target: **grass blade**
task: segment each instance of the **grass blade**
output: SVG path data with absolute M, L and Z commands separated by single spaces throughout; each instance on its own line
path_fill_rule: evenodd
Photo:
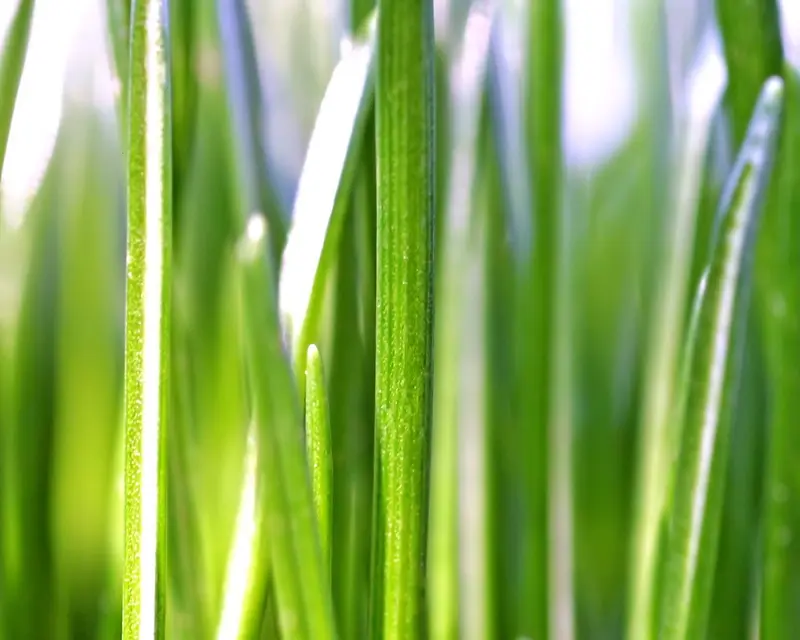
M 374 82 L 373 66 L 374 40 L 371 34 L 356 42 L 334 71 L 321 106 L 311 139 L 299 184 L 292 217 L 293 223 L 284 254 L 280 277 L 280 310 L 290 339 L 294 370 L 303 397 L 305 362 L 308 346 L 318 338 L 325 287 L 333 264 L 344 217 L 351 202 L 351 192 L 357 172 L 367 118 L 372 105 Z
M 797 580 L 798 532 L 800 525 L 800 488 L 797 483 L 796 464 L 800 443 L 797 421 L 800 380 L 794 354 L 800 349 L 800 288 L 800 216 L 800 182 L 797 178 L 800 161 L 800 73 L 787 65 L 784 72 L 785 86 L 784 118 L 772 198 L 764 218 L 758 257 L 757 282 L 764 328 L 767 374 L 772 389 L 772 404 L 765 498 L 763 589 L 761 616 L 761 639 L 772 640 L 791 637 L 798 624 L 796 601 L 799 585 Z
M 414 637 L 425 632 L 422 591 L 425 561 L 427 442 L 429 435 L 431 390 L 432 296 L 435 168 L 433 3 L 429 0 L 380 0 L 378 6 L 378 57 L 376 93 L 377 179 L 378 215 L 377 244 L 376 429 L 378 444 L 382 555 L 373 559 L 384 589 L 373 618 L 382 628 L 382 637 L 387 640 Z
M 750 256 L 765 185 L 768 181 L 782 100 L 783 86 L 779 79 L 770 79 L 764 87 L 736 165 L 727 185 L 720 208 L 722 213 L 707 283 L 706 293 L 697 326 L 696 349 L 692 355 L 690 381 L 675 488 L 664 583 L 661 638 L 669 640 L 703 635 L 708 614 L 721 515 L 731 418 L 738 390 L 746 317 Z
M 327 639 L 335 637 L 328 573 L 324 568 L 315 520 L 310 482 L 302 441 L 302 417 L 290 368 L 284 357 L 276 306 L 275 288 L 267 246 L 266 220 L 257 213 L 248 222 L 246 234 L 240 247 L 241 291 L 247 361 L 255 418 L 258 428 L 260 465 L 264 490 L 263 498 L 274 576 L 280 625 L 282 636 L 301 639 Z
M 169 398 L 170 358 L 170 306 L 172 215 L 171 109 L 168 18 L 169 4 L 166 0 L 134 0 L 131 15 L 130 99 L 128 113 L 128 236 L 125 337 L 125 553 L 123 603 L 123 639 L 164 638 L 166 578 L 166 522 L 165 451 Z
M 35 2 L 31 0 L 18 0 L 16 9 L 12 16 L 9 28 L 0 47 L 0 177 L 3 173 L 3 168 L 14 107 L 25 60 L 30 32 Z

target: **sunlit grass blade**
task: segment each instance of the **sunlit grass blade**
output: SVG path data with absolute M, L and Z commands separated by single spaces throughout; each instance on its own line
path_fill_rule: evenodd
M 283 259 L 280 276 L 280 307 L 285 329 L 290 342 L 294 369 L 302 399 L 303 393 L 306 352 L 311 343 L 317 340 L 320 327 L 325 288 L 333 265 L 344 218 L 351 203 L 351 194 L 358 167 L 365 127 L 374 96 L 374 38 L 371 32 L 356 41 L 334 71 L 322 102 L 307 153 L 299 184 L 292 216 L 292 225 Z
M 800 434 L 797 419 L 800 408 L 800 374 L 795 356 L 800 349 L 800 197 L 800 72 L 787 65 L 784 72 L 785 92 L 782 133 L 769 205 L 764 217 L 759 248 L 756 279 L 764 328 L 767 374 L 770 383 L 772 403 L 765 495 L 764 556 L 760 638 L 774 640 L 791 637 L 800 621 L 795 603 L 800 586 L 797 576 L 800 524 L 800 486 L 797 474 L 797 461 L 800 454 Z
M 277 309 L 275 286 L 267 244 L 267 224 L 263 216 L 256 214 L 250 218 L 239 251 L 242 305 L 247 364 L 255 420 L 258 426 L 258 448 L 267 533 L 269 540 L 282 636 L 301 639 L 326 639 L 335 637 L 329 575 L 324 566 L 317 531 L 309 474 L 303 448 L 302 415 L 290 366 L 284 355 Z
M 728 96 L 733 140 L 736 150 L 743 142 L 752 111 L 762 86 L 768 77 L 781 74 L 783 57 L 777 0 L 756 0 L 745 2 L 738 0 L 716 0 L 716 13 L 722 36 L 724 51 L 728 67 Z
M 560 242 L 562 171 L 561 128 L 561 100 L 563 53 L 562 9 L 560 0 L 546 0 L 529 3 L 527 22 L 527 52 L 525 62 L 525 136 L 533 207 L 527 230 L 531 239 L 526 250 L 520 283 L 519 346 L 521 368 L 518 376 L 520 409 L 519 421 L 523 454 L 524 528 L 521 564 L 522 590 L 518 604 L 519 634 L 541 638 L 549 635 L 550 575 L 549 523 L 550 427 L 552 401 L 556 391 L 551 382 L 553 372 L 555 284 Z
M 330 567 L 331 555 L 331 496 L 332 474 L 330 420 L 327 393 L 320 354 L 315 345 L 310 345 L 307 352 L 306 371 L 305 427 L 306 455 L 310 471 L 312 491 L 315 507 L 322 555 L 325 566 Z
M 127 147 L 128 219 L 125 342 L 125 555 L 123 601 L 123 639 L 163 638 L 165 634 L 166 566 L 166 464 L 165 451 L 169 401 L 172 234 L 172 161 L 171 110 L 168 17 L 170 4 L 165 0 L 134 0 L 131 15 L 131 47 Z
M 467 333 L 466 323 L 482 319 L 482 308 L 470 306 L 483 299 L 473 292 L 484 284 L 474 281 L 476 230 L 479 213 L 475 204 L 480 160 L 482 110 L 491 31 L 492 9 L 481 1 L 471 11 L 449 88 L 453 111 L 453 140 L 448 198 L 441 230 L 435 323 L 434 358 L 437 364 L 433 393 L 427 590 L 429 638 L 442 640 L 453 639 L 475 633 L 485 637 L 487 618 L 484 606 L 488 599 L 462 600 L 477 587 L 486 583 L 485 551 L 460 541 L 459 531 L 470 537 L 480 534 L 483 524 L 480 520 L 467 529 L 459 527 L 460 513 L 482 513 L 481 497 L 484 493 L 483 476 L 461 478 L 472 491 L 471 504 L 460 510 L 459 455 L 468 426 L 477 426 L 479 439 L 484 417 L 480 403 L 481 391 L 474 389 L 465 397 L 467 371 L 480 370 L 483 361 L 480 353 L 483 343 L 483 332 Z M 470 575 L 466 584 L 461 583 L 460 558 L 468 565 L 473 565 L 479 575 Z M 482 451 L 473 434 L 472 446 Z M 468 272 L 472 275 L 470 283 L 465 279 Z M 478 348 L 478 357 L 470 352 Z M 466 624 L 461 628 L 460 616 Z
M 674 492 L 664 580 L 660 638 L 670 640 L 704 635 L 708 615 L 717 548 L 729 444 L 730 425 L 739 390 L 746 323 L 752 250 L 765 187 L 768 182 L 782 101 L 783 83 L 773 77 L 764 86 L 734 170 L 728 181 L 720 207 L 722 212 L 706 287 L 706 292 L 697 327 L 696 347 L 692 355 L 690 378 Z
M 31 0 L 10 0 L 17 3 L 8 30 L 0 46 L 0 177 L 3 173 L 4 161 L 16 98 L 26 56 L 35 2 Z
M 279 260 L 285 244 L 288 222 L 283 205 L 276 190 L 264 146 L 264 107 L 252 31 L 244 0 L 216 0 L 224 76 L 227 89 L 231 164 L 235 169 L 238 182 L 236 192 L 239 212 L 263 211 L 270 224 L 270 240 L 272 244 L 273 260 Z M 246 220 L 238 219 L 239 229 L 243 229 Z
M 674 455 L 669 446 L 669 428 L 676 392 L 677 373 L 688 288 L 694 235 L 705 156 L 712 119 L 721 92 L 709 92 L 709 75 L 701 70 L 690 87 L 689 100 L 677 132 L 678 139 L 673 166 L 673 186 L 670 192 L 672 214 L 668 218 L 666 250 L 653 317 L 654 321 L 648 352 L 646 379 L 644 386 L 641 441 L 639 446 L 635 526 L 630 566 L 629 605 L 627 609 L 627 635 L 632 638 L 651 638 L 657 635 L 654 614 L 660 532 L 666 503 L 668 470 Z
M 382 553 L 373 560 L 382 582 L 381 602 L 376 603 L 374 618 L 386 640 L 414 637 L 424 632 L 423 597 L 427 503 L 427 442 L 429 435 L 432 375 L 432 315 L 435 167 L 433 3 L 429 0 L 380 0 L 378 6 L 378 41 L 376 91 L 377 189 L 378 211 L 377 248 L 376 425 L 380 465 L 378 494 L 380 498 Z

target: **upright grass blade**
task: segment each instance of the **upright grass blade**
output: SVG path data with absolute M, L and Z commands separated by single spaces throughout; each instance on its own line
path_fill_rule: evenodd
M 468 549 L 459 538 L 460 451 L 465 434 L 461 430 L 468 424 L 483 424 L 483 413 L 473 406 L 481 392 L 472 389 L 472 396 L 462 396 L 468 371 L 482 367 L 480 353 L 475 361 L 468 360 L 470 344 L 481 349 L 484 337 L 481 332 L 467 334 L 465 323 L 481 318 L 481 309 L 470 308 L 468 301 L 476 297 L 467 293 L 474 283 L 465 281 L 466 269 L 474 270 L 474 253 L 479 215 L 475 204 L 482 137 L 480 133 L 492 15 L 491 3 L 478 2 L 472 8 L 449 89 L 453 107 L 453 141 L 448 199 L 442 228 L 440 269 L 438 275 L 435 323 L 434 359 L 438 363 L 433 390 L 431 465 L 430 526 L 428 544 L 428 634 L 430 638 L 444 640 L 460 637 L 459 633 L 486 633 L 485 599 L 465 603 L 463 610 L 459 605 L 461 588 L 486 583 L 485 558 L 479 549 L 469 548 L 470 552 L 479 551 L 475 556 L 458 553 Z M 464 513 L 482 513 L 480 498 L 484 491 L 482 474 L 466 483 L 472 488 L 478 484 Z M 460 555 L 465 562 L 481 563 L 477 568 L 478 575 L 469 577 L 466 584 L 461 582 Z M 480 521 L 470 528 L 473 535 L 478 535 L 483 525 Z M 459 610 L 465 621 L 480 622 L 460 627 Z
M 292 373 L 284 355 L 276 304 L 275 286 L 267 246 L 267 231 L 265 219 L 257 213 L 249 221 L 239 250 L 242 305 L 247 363 L 254 414 L 258 429 L 258 447 L 266 526 L 270 546 L 280 625 L 282 636 L 301 639 L 329 639 L 335 637 L 329 577 L 323 563 L 315 519 L 311 489 L 302 440 L 302 416 Z
M 294 371 L 303 398 L 305 362 L 308 347 L 317 339 L 320 327 L 325 287 L 333 265 L 344 218 L 351 201 L 351 192 L 357 172 L 367 118 L 372 106 L 374 82 L 374 38 L 371 32 L 359 38 L 335 69 L 322 102 L 309 146 L 299 184 L 292 217 L 293 221 L 283 259 L 280 276 L 280 308 L 285 328 L 290 340 Z
M 766 640 L 776 640 L 791 637 L 800 621 L 796 605 L 799 585 L 797 577 L 800 516 L 800 486 L 797 473 L 797 461 L 800 450 L 800 433 L 797 422 L 800 398 L 800 378 L 794 354 L 800 349 L 800 236 L 800 181 L 797 176 L 800 165 L 800 72 L 787 65 L 784 70 L 785 92 L 782 132 L 770 202 L 764 218 L 758 252 L 756 279 L 763 322 L 767 369 L 772 401 L 765 498 L 763 582 L 760 637 Z
M 35 2 L 31 0 L 16 0 L 17 4 L 11 19 L 10 25 L 3 41 L 0 45 L 0 176 L 2 176 L 4 162 L 13 112 L 26 55 Z
M 123 132 L 127 124 L 127 112 L 129 100 L 128 96 L 130 47 L 131 41 L 131 14 L 132 0 L 105 0 L 105 12 L 111 48 L 113 67 L 116 71 L 116 75 L 119 91 L 117 105 L 119 119 Z
M 526 461 L 522 464 L 525 508 L 524 512 L 523 555 L 521 559 L 522 589 L 518 603 L 519 625 L 518 634 L 539 638 L 549 636 L 550 577 L 549 518 L 550 433 L 552 399 L 557 391 L 552 387 L 554 336 L 554 291 L 560 241 L 562 170 L 561 131 L 561 97 L 563 60 L 561 0 L 544 0 L 528 4 L 525 104 L 525 116 L 528 169 L 533 194 L 531 220 L 528 228 L 532 241 L 527 248 L 520 287 L 522 293 L 519 331 L 521 366 L 519 377 L 519 408 L 520 448 Z
M 783 60 L 779 15 L 776 0 L 756 0 L 745 2 L 737 0 L 716 0 L 717 17 L 722 36 L 725 56 L 728 66 L 728 93 L 733 140 L 736 150 L 743 143 L 752 111 L 763 83 L 768 77 L 781 74 Z
M 125 554 L 123 600 L 123 639 L 164 638 L 166 579 L 166 466 L 165 450 L 169 400 L 172 207 L 172 162 L 171 111 L 168 14 L 168 0 L 134 0 L 131 15 L 130 99 L 128 113 L 127 179 L 128 183 L 128 228 L 125 343 Z
M 378 6 L 378 35 L 376 111 L 378 228 L 377 233 L 376 429 L 378 446 L 381 554 L 373 560 L 383 588 L 374 607 L 373 621 L 382 629 L 379 636 L 389 640 L 414 637 L 424 632 L 423 597 L 427 502 L 427 443 L 429 436 L 432 371 L 431 351 L 435 167 L 434 162 L 434 54 L 433 3 L 429 0 L 380 0 Z
M 312 491 L 317 518 L 317 524 L 324 565 L 330 568 L 331 554 L 331 496 L 332 474 L 330 420 L 327 393 L 320 354 L 315 345 L 311 345 L 308 349 L 306 372 L 305 427 L 307 460 L 310 470 Z
M 196 57 L 195 53 L 196 33 L 196 0 L 173 0 L 170 2 L 171 60 L 172 110 L 174 184 L 173 189 L 176 201 L 181 198 L 192 156 L 194 146 L 198 91 L 197 73 L 195 67 Z M 176 212 L 180 211 L 180 207 L 176 207 Z
M 706 627 L 717 547 L 729 443 L 730 423 L 735 406 L 741 372 L 751 255 L 764 190 L 768 181 L 783 95 L 783 82 L 773 77 L 765 84 L 758 102 L 743 146 L 721 202 L 720 224 L 697 327 L 696 347 L 691 357 L 690 377 L 680 454 L 675 483 L 664 582 L 661 637 L 668 640 L 702 636 Z

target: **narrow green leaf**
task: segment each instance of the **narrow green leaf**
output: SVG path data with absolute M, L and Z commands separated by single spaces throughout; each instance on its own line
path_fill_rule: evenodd
M 17 0 L 16 8 L 12 16 L 8 30 L 3 41 L 0 45 L 0 176 L 2 176 L 4 162 L 15 102 L 26 56 L 35 2 L 31 0 Z
M 113 67 L 116 71 L 116 77 L 119 84 L 119 92 L 117 106 L 120 121 L 123 131 L 127 123 L 129 72 L 129 64 L 131 37 L 131 16 L 132 0 L 105 0 L 106 19 L 111 48 Z
M 305 412 L 306 455 L 311 475 L 311 482 L 322 554 L 324 564 L 330 568 L 331 554 L 331 494 L 332 474 L 330 420 L 327 396 L 321 358 L 315 345 L 309 345 L 306 364 L 306 389 Z
M 299 184 L 292 217 L 293 221 L 282 263 L 280 278 L 280 306 L 283 322 L 290 339 L 294 370 L 303 397 L 305 362 L 308 346 L 318 338 L 325 290 L 329 274 L 333 265 L 344 218 L 351 201 L 351 193 L 358 168 L 367 117 L 372 106 L 374 83 L 373 67 L 374 39 L 370 29 L 370 34 L 357 40 L 335 69 L 322 102 L 308 149 Z
M 743 143 L 751 115 L 763 83 L 771 76 L 781 74 L 783 57 L 777 0 L 716 0 L 717 17 L 722 36 L 724 52 L 728 67 L 728 95 L 733 139 L 736 150 Z
M 168 16 L 168 0 L 134 0 L 131 16 L 130 92 L 127 153 L 128 207 L 128 232 L 125 341 L 125 558 L 123 598 L 123 639 L 128 640 L 165 637 L 166 552 L 166 429 L 169 407 L 172 204 L 172 161 L 171 112 Z
M 425 566 L 427 446 L 430 420 L 432 358 L 431 353 L 435 168 L 433 3 L 429 0 L 379 0 L 376 93 L 377 182 L 378 215 L 377 248 L 376 422 L 379 454 L 379 487 L 382 542 L 381 556 L 374 559 L 382 585 L 382 601 L 376 604 L 373 620 L 382 628 L 381 636 L 387 640 L 415 637 L 425 632 L 422 592 Z
M 729 443 L 730 423 L 738 395 L 744 342 L 751 255 L 763 193 L 768 182 L 782 101 L 783 82 L 773 77 L 764 86 L 735 168 L 728 182 L 720 207 L 722 214 L 697 327 L 696 349 L 692 355 L 690 380 L 674 494 L 664 582 L 661 637 L 668 640 L 702 636 L 706 628 L 717 547 Z
M 196 0 L 172 0 L 170 4 L 171 62 L 171 76 L 174 183 L 173 190 L 177 200 L 181 197 L 191 161 L 194 144 L 198 90 L 197 73 L 195 67 L 195 9 Z
M 772 403 L 765 501 L 763 588 L 761 611 L 761 639 L 776 640 L 791 637 L 798 624 L 798 613 L 795 605 L 798 592 L 797 565 L 800 540 L 800 486 L 797 473 L 797 461 L 800 454 L 800 433 L 797 422 L 800 379 L 795 356 L 800 348 L 800 190 L 800 73 L 787 65 L 784 72 L 785 96 L 783 125 L 770 204 L 764 217 L 758 256 L 757 283 L 765 337 L 767 373 L 772 395 Z
M 241 289 L 246 355 L 255 420 L 258 426 L 259 465 L 262 476 L 265 517 L 274 574 L 279 620 L 283 636 L 301 639 L 326 639 L 335 637 L 328 573 L 324 567 L 315 518 L 310 480 L 302 440 L 302 416 L 290 367 L 284 355 L 276 304 L 275 286 L 268 253 L 266 221 L 259 213 L 250 218 L 240 249 Z

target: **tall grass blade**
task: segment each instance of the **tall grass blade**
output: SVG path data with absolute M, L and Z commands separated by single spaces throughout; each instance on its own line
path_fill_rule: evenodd
M 774 77 L 765 84 L 734 171 L 729 179 L 720 207 L 722 213 L 707 283 L 706 292 L 698 321 L 696 347 L 691 357 L 690 382 L 682 429 L 683 433 L 675 483 L 664 582 L 661 637 L 669 640 L 703 635 L 707 622 L 719 532 L 731 421 L 739 388 L 746 322 L 748 286 L 752 248 L 763 195 L 769 176 L 783 94 L 783 83 Z
M 797 578 L 800 513 L 800 487 L 797 482 L 796 463 L 800 447 L 800 434 L 797 423 L 800 380 L 794 355 L 800 348 L 800 233 L 800 182 L 797 177 L 800 166 L 800 72 L 786 64 L 784 72 L 785 92 L 782 131 L 770 204 L 765 214 L 759 247 L 757 281 L 765 338 L 767 374 L 772 394 L 772 403 L 765 493 L 763 583 L 760 638 L 774 640 L 791 637 L 800 620 L 796 605 L 800 584 Z
M 127 128 L 128 232 L 125 340 L 125 556 L 123 602 L 123 639 L 130 640 L 165 636 L 166 563 L 166 464 L 165 451 L 169 401 L 172 234 L 172 160 L 171 109 L 168 17 L 170 4 L 165 0 L 134 0 L 131 15 L 130 97 Z
M 326 639 L 335 637 L 329 577 L 324 565 L 318 536 L 308 469 L 305 458 L 302 437 L 302 416 L 290 367 L 284 356 L 276 303 L 275 287 L 267 245 L 267 223 L 261 214 L 254 214 L 249 221 L 239 251 L 242 305 L 247 364 L 255 420 L 258 426 L 258 447 L 266 526 L 270 544 L 281 633 L 286 637 L 302 639 Z

